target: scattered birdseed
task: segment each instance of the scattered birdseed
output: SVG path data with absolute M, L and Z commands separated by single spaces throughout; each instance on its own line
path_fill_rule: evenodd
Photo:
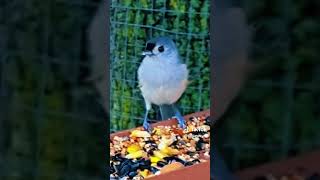
M 172 171 L 187 166 L 191 166 L 202 162 L 206 162 L 210 155 L 210 126 L 206 125 L 208 117 L 203 116 L 193 117 L 186 121 L 187 128 L 183 130 L 175 125 L 171 126 L 156 126 L 151 133 L 145 131 L 140 128 L 133 130 L 129 136 L 123 137 L 116 136 L 111 140 L 110 147 L 110 179 L 116 179 L 120 180 L 125 179 L 134 180 L 138 180 Z

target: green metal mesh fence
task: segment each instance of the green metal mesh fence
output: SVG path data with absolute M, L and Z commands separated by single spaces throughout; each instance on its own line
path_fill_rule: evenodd
M 110 36 L 111 70 L 111 126 L 112 130 L 117 130 L 135 127 L 142 124 L 142 119 L 144 112 L 144 102 L 138 87 L 136 72 L 141 61 L 141 53 L 144 48 L 146 41 L 150 38 L 165 35 L 175 39 L 181 56 L 183 60 L 187 65 L 190 73 L 190 83 L 186 91 L 179 102 L 183 114 L 195 112 L 209 108 L 209 99 L 210 95 L 209 86 L 209 78 L 210 74 L 209 65 L 209 30 L 210 2 L 206 0 L 197 1 L 159 0 L 148 1 L 144 0 L 130 1 L 132 0 L 125 0 L 121 1 L 112 1 L 111 6 L 111 31 Z M 156 118 L 154 110 L 153 118 Z

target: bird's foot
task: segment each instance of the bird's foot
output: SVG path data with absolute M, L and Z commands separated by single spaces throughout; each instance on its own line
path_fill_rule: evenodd
M 177 112 L 176 110 L 175 116 L 178 121 L 179 125 L 180 128 L 185 129 L 186 128 L 186 124 L 184 119 L 178 110 Z
M 150 133 L 152 132 L 152 128 L 150 124 L 151 123 L 149 123 L 147 118 L 144 118 L 143 125 L 144 129 Z

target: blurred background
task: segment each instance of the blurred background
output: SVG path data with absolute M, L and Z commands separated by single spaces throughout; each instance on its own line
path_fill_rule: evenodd
M 168 36 L 175 40 L 182 60 L 187 66 L 189 70 L 189 78 L 190 84 L 178 103 L 183 115 L 204 110 L 209 108 L 210 102 L 209 80 L 210 74 L 209 57 L 210 53 L 209 46 L 209 34 L 210 0 L 193 0 L 189 1 L 171 0 L 129 0 L 115 1 L 111 1 L 110 18 L 111 16 L 110 45 L 111 63 L 110 67 L 111 79 L 110 83 L 111 87 L 111 121 L 110 127 L 112 131 L 136 127 L 142 125 L 145 109 L 145 105 L 137 81 L 137 71 L 142 59 L 141 54 L 145 47 L 146 41 L 152 38 L 162 36 Z M 150 114 L 149 119 L 160 119 L 159 116 L 158 106 L 154 106 L 153 110 Z
M 283 159 L 315 150 L 320 149 L 320 81 L 319 77 L 320 69 L 319 63 L 320 31 L 319 1 L 306 1 L 298 0 L 276 1 L 264 0 L 258 1 L 248 0 L 227 2 L 233 2 L 233 6 L 241 7 L 245 13 L 251 32 L 251 46 L 249 60 L 260 66 L 249 77 L 246 83 L 242 84 L 242 88 L 217 124 L 217 145 L 227 163 L 233 170 L 237 170 L 271 161 Z
M 86 80 L 92 72 L 90 56 L 88 52 L 87 29 L 95 14 L 99 3 L 95 1 L 85 0 L 81 1 L 51 0 L 46 1 L 40 0 L 32 0 L 28 1 L 18 0 L 8 1 L 0 1 L 0 140 L 0 180 L 59 179 L 104 179 L 105 171 L 105 144 L 107 136 L 105 127 L 107 116 L 100 103 L 100 96 L 93 83 Z

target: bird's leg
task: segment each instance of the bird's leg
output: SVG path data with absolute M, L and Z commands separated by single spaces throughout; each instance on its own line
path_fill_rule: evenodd
M 152 130 L 150 123 L 148 121 L 148 113 L 151 108 L 151 103 L 149 101 L 145 100 L 146 109 L 143 123 L 143 126 L 145 130 L 151 132 Z
M 176 119 L 177 118 L 179 125 L 179 127 L 185 129 L 186 128 L 186 124 L 184 119 L 180 112 L 174 103 L 173 105 L 172 103 L 173 110 L 174 109 Z
M 143 123 L 143 126 L 145 130 L 150 132 L 151 131 L 151 127 L 149 122 L 148 121 L 148 112 L 150 111 L 146 110 Z

